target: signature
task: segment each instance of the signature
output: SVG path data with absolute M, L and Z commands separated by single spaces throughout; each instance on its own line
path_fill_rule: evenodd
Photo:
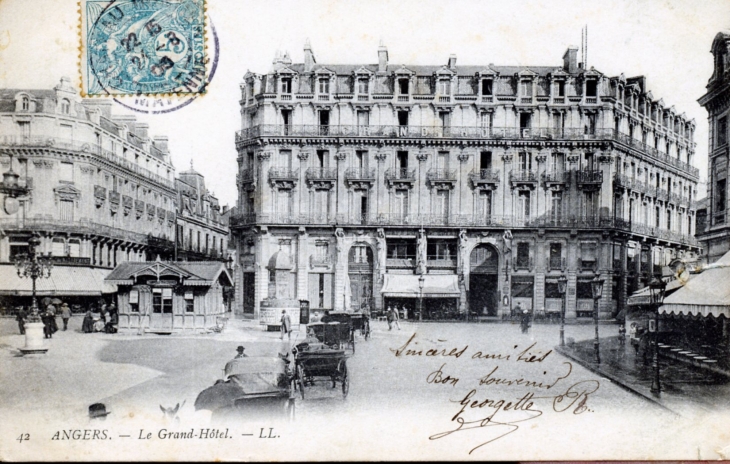
M 451 422 L 456 422 L 456 427 L 430 436 L 429 440 L 437 440 L 448 436 L 454 433 L 478 429 L 484 431 L 487 439 L 471 449 L 469 455 L 480 448 L 519 430 L 519 424 L 535 419 L 543 415 L 543 411 L 535 406 L 535 400 L 547 399 L 552 401 L 552 407 L 555 412 L 560 413 L 571 410 L 573 414 L 580 414 L 592 410 L 588 408 L 588 397 L 597 391 L 600 385 L 598 381 L 588 380 L 571 385 L 564 393 L 553 396 L 536 396 L 532 393 L 527 393 L 515 401 L 510 401 L 502 399 L 474 399 L 477 394 L 476 389 L 472 389 L 459 401 L 452 400 L 460 405 L 459 411 L 452 417 Z M 470 421 L 464 418 L 468 410 L 488 408 L 488 415 Z M 516 419 L 506 420 L 496 418 L 500 413 L 518 416 Z

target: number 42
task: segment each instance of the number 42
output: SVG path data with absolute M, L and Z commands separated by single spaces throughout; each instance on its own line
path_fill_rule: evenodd
M 23 433 L 17 438 L 17 442 L 18 440 L 21 444 L 24 441 L 29 441 L 30 439 L 30 435 L 27 433 Z

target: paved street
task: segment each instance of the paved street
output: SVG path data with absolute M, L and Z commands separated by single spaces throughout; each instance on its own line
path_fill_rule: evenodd
M 679 439 L 679 451 L 693 458 L 716 456 L 716 450 L 699 447 L 686 433 L 718 433 L 713 413 L 699 407 L 694 417 L 680 417 L 551 351 L 558 341 L 557 325 L 535 325 L 528 334 L 522 334 L 517 324 L 401 323 L 402 330 L 388 331 L 385 322 L 375 322 L 373 339 L 364 342 L 358 335 L 356 354 L 347 360 L 351 381 L 349 396 L 344 400 L 340 391 L 320 384 L 306 389 L 307 399 L 297 401 L 296 422 L 287 425 L 257 418 L 236 428 L 237 439 L 215 444 L 215 451 L 226 457 L 246 449 L 245 457 L 265 457 L 266 450 L 278 441 L 239 437 L 243 433 L 259 434 L 273 425 L 289 446 L 281 458 L 296 459 L 325 457 L 323 450 L 338 447 L 358 458 L 385 459 L 407 446 L 427 458 L 468 458 L 470 449 L 477 459 L 513 459 L 529 457 L 582 459 L 607 455 L 619 449 L 638 456 L 661 458 L 661 441 Z M 135 441 L 141 427 L 153 431 L 172 425 L 164 422 L 159 407 L 185 402 L 180 412 L 180 429 L 205 426 L 210 417 L 192 409 L 197 394 L 221 377 L 223 364 L 234 356 L 236 346 L 244 344 L 248 355 L 273 355 L 288 348 L 288 343 L 279 341 L 279 333 L 266 333 L 254 325 L 235 320 L 224 333 L 198 336 L 156 336 L 80 334 L 80 318 L 73 318 L 70 331 L 55 334 L 47 355 L 36 358 L 16 357 L 16 349 L 24 343 L 13 320 L 0 320 L 0 355 L 2 416 L 15 418 L 12 422 L 3 421 L 1 449 L 17 452 L 19 445 L 32 457 L 37 441 L 24 445 L 12 440 L 25 430 L 33 430 L 38 440 L 46 440 L 60 429 L 92 427 L 86 417 L 88 405 L 103 401 L 112 412 L 105 424 L 116 435 L 129 433 Z M 466 403 L 479 401 L 481 408 L 467 408 L 457 416 L 467 422 L 491 417 L 492 425 L 436 437 L 437 433 L 458 429 L 458 422 L 450 420 L 462 409 L 461 401 L 475 389 Z M 187 459 L 210 457 L 210 444 L 201 447 L 182 441 L 168 445 Z M 590 339 L 594 330 L 590 325 L 566 326 L 566 336 L 578 340 Z M 169 457 L 170 450 L 157 440 L 147 443 L 146 456 L 151 459 Z M 54 446 L 77 453 L 83 444 L 50 442 Z M 573 443 L 581 443 L 572 456 L 564 455 Z M 601 326 L 607 335 L 614 335 L 614 326 Z M 552 448 L 561 450 L 560 454 L 551 455 Z M 103 447 L 92 448 L 97 454 Z

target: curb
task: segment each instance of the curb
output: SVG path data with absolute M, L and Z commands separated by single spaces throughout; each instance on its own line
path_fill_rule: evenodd
M 661 401 L 652 396 L 645 393 L 623 382 L 622 379 L 599 368 L 597 369 L 592 363 L 588 362 L 562 347 L 556 345 L 553 349 L 560 354 L 574 361 L 578 364 L 592 372 L 599 374 L 625 390 L 647 400 L 661 408 L 677 416 L 681 416 L 680 414 L 664 405 Z

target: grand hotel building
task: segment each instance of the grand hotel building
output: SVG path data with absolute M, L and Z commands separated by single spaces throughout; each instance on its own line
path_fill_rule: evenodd
M 589 282 L 598 273 L 607 280 L 599 306 L 600 317 L 610 317 L 622 309 L 627 295 L 645 284 L 645 279 L 673 259 L 700 252 L 693 235 L 698 170 L 693 167 L 695 123 L 648 91 L 645 77 L 610 77 L 577 62 L 577 49 L 568 49 L 560 66 L 459 66 L 453 54 L 444 65 L 425 66 L 390 63 L 386 47 L 379 47 L 377 64 L 347 65 L 317 63 L 310 45 L 305 46 L 303 64 L 278 53 L 268 74 L 247 73 L 241 86 L 241 131 L 237 133 L 239 208 L 230 223 L 238 245 L 242 311 L 249 317 L 259 318 L 263 299 L 309 299 L 312 309 L 356 310 L 366 303 L 374 312 L 395 304 L 411 318 L 507 317 L 516 305 L 539 312 L 560 311 L 557 278 L 567 276 L 566 317 L 590 317 L 593 307 Z

